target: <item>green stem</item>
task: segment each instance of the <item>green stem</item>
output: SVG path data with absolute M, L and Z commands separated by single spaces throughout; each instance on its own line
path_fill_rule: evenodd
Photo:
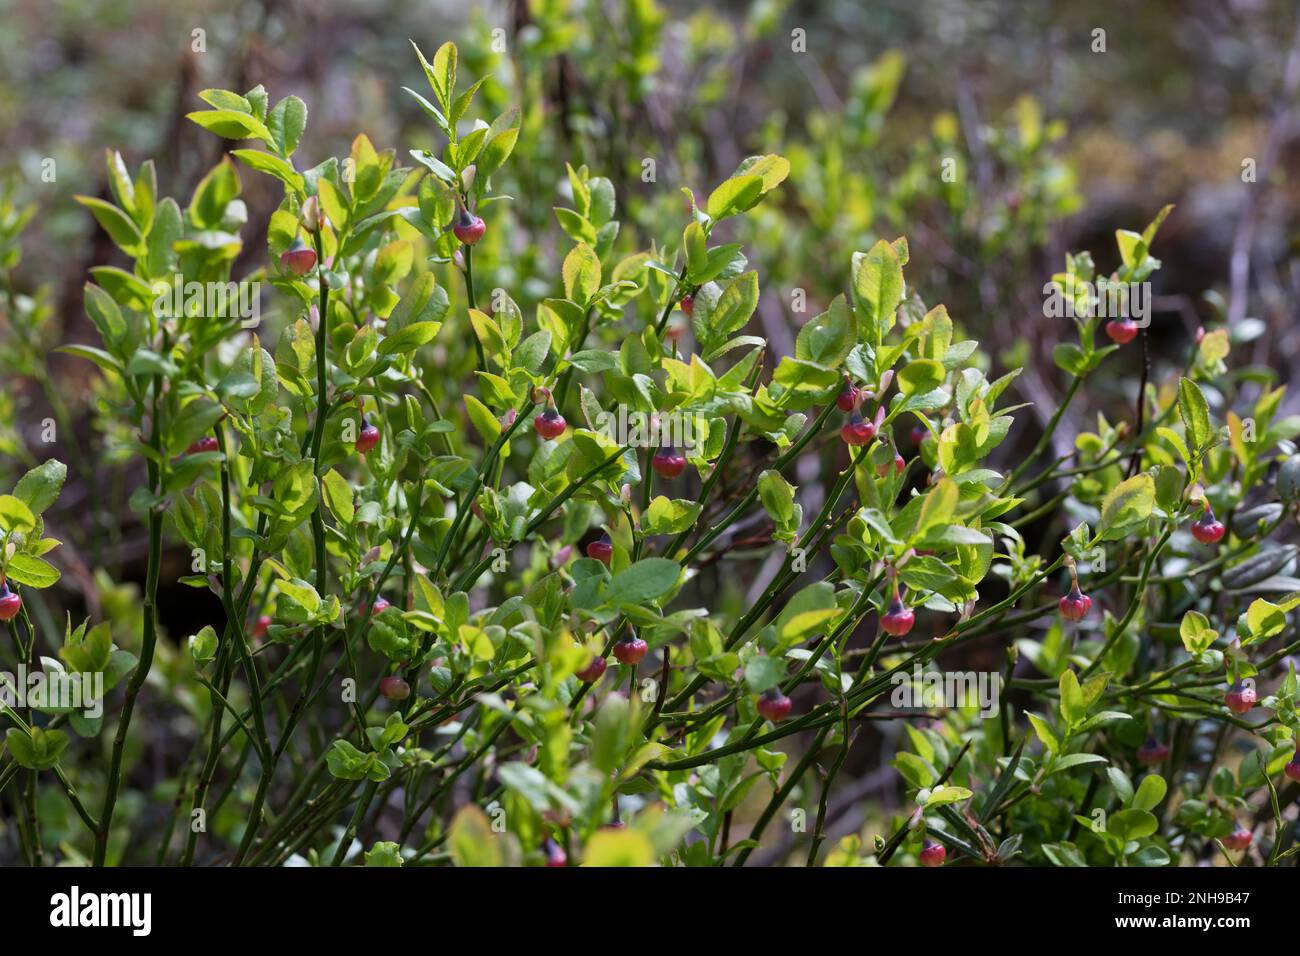
M 339 867 L 345 858 L 355 834 L 378 788 L 378 783 L 370 781 L 366 786 L 358 802 L 353 815 L 340 841 L 330 864 L 331 867 Z
M 1030 454 L 1017 466 L 1003 484 L 1000 493 L 1011 487 L 1020 478 L 1030 465 L 1045 449 L 1049 443 L 1061 419 L 1084 381 L 1084 377 L 1077 376 L 1072 381 L 1067 391 Z
M 122 764 L 130 723 L 138 696 L 151 670 L 157 635 L 156 606 L 162 547 L 161 541 L 163 514 L 158 504 L 152 504 L 148 516 L 148 536 L 149 544 L 143 612 L 143 637 L 140 657 L 128 683 L 125 699 L 112 749 L 103 806 L 92 857 L 93 866 L 101 866 L 105 864 L 114 811 L 121 783 Z M 153 382 L 152 417 L 150 444 L 161 460 L 161 431 L 159 417 L 159 402 L 162 382 L 160 376 L 154 375 Z M 161 466 L 150 457 L 147 466 L 150 491 L 156 496 L 162 492 Z
M 431 573 L 435 575 L 441 572 L 454 540 L 458 538 L 470 513 L 472 505 L 483 485 L 485 475 L 490 471 L 502 448 L 531 412 L 535 404 L 528 400 L 518 412 L 513 422 L 497 437 L 476 474 L 472 485 L 456 512 L 453 523 L 441 545 Z
M 1119 639 L 1136 614 L 1142 602 L 1148 579 L 1153 566 L 1160 553 L 1172 534 L 1173 527 L 1166 529 L 1148 555 L 1145 562 L 1131 601 L 1124 615 L 1114 626 L 1103 646 L 1091 663 L 1083 671 L 1081 677 L 1087 677 L 1099 667 L 1106 655 Z
M 463 245 L 462 252 L 465 265 L 464 276 L 469 310 L 477 310 L 474 286 L 472 263 L 472 247 L 468 245 Z M 474 345 L 478 368 L 487 372 L 486 358 L 477 332 L 471 321 L 470 335 Z

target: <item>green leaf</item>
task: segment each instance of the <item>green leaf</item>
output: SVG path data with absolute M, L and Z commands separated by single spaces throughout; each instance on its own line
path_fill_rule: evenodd
M 325 212 L 328 219 L 333 226 L 338 229 L 345 228 L 351 217 L 351 211 L 350 206 L 336 186 L 326 176 L 320 176 L 317 181 L 317 193 L 320 206 Z
M 455 186 L 459 184 L 459 178 L 456 172 L 429 151 L 421 149 L 411 149 L 410 154 L 415 160 L 428 168 L 439 179 L 448 185 Z M 434 223 L 440 226 L 446 224 Z M 335 220 L 332 214 L 330 219 Z
M 867 253 L 855 252 L 852 259 L 852 296 L 863 331 L 871 330 L 871 340 L 879 340 L 893 325 L 895 312 L 902 299 L 904 284 L 902 266 L 896 251 L 889 243 L 881 240 Z
M 597 712 L 591 732 L 590 760 L 593 765 L 607 774 L 619 768 L 629 743 L 630 717 L 630 705 L 627 699 L 619 695 L 608 695 Z
M 1025 713 L 1039 739 L 1050 753 L 1055 753 L 1059 751 L 1060 745 L 1049 724 L 1040 716 L 1031 712 Z
M 920 789 L 928 787 L 938 779 L 938 774 L 930 764 L 917 755 L 908 752 L 900 751 L 895 756 L 891 763 L 902 775 L 910 786 Z
M 35 529 L 35 517 L 32 511 L 23 500 L 13 495 L 0 495 L 0 527 L 7 531 L 27 533 Z
M 706 237 L 702 225 L 697 221 L 692 221 L 683 232 L 683 247 L 686 253 L 688 269 L 687 278 L 699 285 L 700 277 L 708 267 L 708 254 Z
M 122 374 L 124 370 L 120 362 L 106 351 L 93 347 L 77 345 L 70 345 L 57 347 L 54 351 L 88 359 L 103 369 Z
M 1060 703 L 1060 709 L 1062 716 L 1068 725 L 1076 725 L 1083 722 L 1087 716 L 1088 706 L 1084 698 L 1077 676 L 1074 671 L 1066 669 L 1061 675 L 1059 681 Z
M 476 187 L 479 183 L 484 182 L 504 164 L 514 150 L 520 131 L 520 114 L 518 108 L 511 108 L 508 113 L 498 118 L 488 132 L 486 141 L 476 160 Z
M 174 200 L 167 197 L 158 205 L 146 244 L 146 255 L 142 263 L 145 272 L 151 277 L 160 278 L 169 277 L 174 271 L 176 259 L 175 244 L 182 239 L 184 230 L 182 218 L 179 208 Z
M 595 349 L 589 349 L 575 353 L 568 358 L 569 363 L 585 374 L 591 374 L 600 373 L 618 368 L 618 358 L 616 354 L 608 351 Z
M 433 272 L 425 272 L 420 274 L 400 300 L 389 316 L 385 328 L 386 333 L 390 335 L 409 325 L 426 321 L 441 321 L 449 310 L 449 302 L 446 292 L 438 287 Z
M 745 682 L 751 693 L 762 693 L 779 685 L 785 674 L 786 666 L 785 661 L 764 655 L 755 655 L 746 663 L 744 673 Z
M 855 319 L 842 295 L 836 297 L 827 311 L 811 320 L 800 330 L 796 343 L 796 357 L 828 367 L 837 367 L 844 361 L 856 343 L 857 328 Z
M 1080 347 L 1076 344 L 1067 342 L 1056 345 L 1053 350 L 1053 358 L 1056 365 L 1074 377 L 1080 377 L 1088 371 L 1088 358 Z
M 203 90 L 198 93 L 199 98 L 216 109 L 223 109 L 252 115 L 253 109 L 248 99 L 238 94 L 228 90 L 212 88 Z
M 339 779 L 358 780 L 365 777 L 369 760 L 357 747 L 347 740 L 339 739 L 334 741 L 327 753 L 327 766 L 332 776 Z
M 30 733 L 18 728 L 10 728 L 6 734 L 6 742 L 15 762 L 28 769 L 37 770 L 47 770 L 53 768 L 59 761 L 61 755 L 69 743 L 69 737 L 58 729 L 48 730 L 33 726 Z
M 1178 399 L 1178 410 L 1186 428 L 1190 449 L 1193 455 L 1203 452 L 1209 445 L 1213 437 L 1207 401 L 1197 384 L 1186 377 L 1179 380 Z
M 623 829 L 619 830 L 603 829 L 598 831 L 588 840 L 585 848 L 584 863 L 587 867 L 605 868 L 610 867 L 622 867 L 637 868 L 651 866 L 655 861 L 654 847 L 647 835 L 635 829 Z
M 60 579 L 60 572 L 44 560 L 29 554 L 19 553 L 11 557 L 7 566 L 8 575 L 13 581 L 39 589 L 50 587 Z
M 440 322 L 426 321 L 413 323 L 402 328 L 392 335 L 387 336 L 380 342 L 377 351 L 380 356 L 412 352 L 433 340 L 442 326 Z
M 1163 800 L 1167 790 L 1167 783 L 1159 774 L 1147 774 L 1140 783 L 1132 800 L 1132 807 L 1139 810 L 1151 811 Z
M 1132 840 L 1137 840 L 1154 834 L 1158 828 L 1158 823 L 1154 815 L 1144 809 L 1127 809 L 1111 814 L 1107 821 L 1107 832 L 1126 843 Z
M 917 541 L 921 540 L 931 528 L 947 524 L 952 519 L 960 499 L 960 490 L 951 478 L 944 477 L 928 492 L 922 502 L 912 540 Z
M 221 137 L 234 140 L 251 139 L 260 139 L 268 143 L 274 142 L 274 137 L 264 124 L 254 116 L 245 113 L 224 109 L 192 112 L 187 114 L 187 118 L 205 129 Z
M 206 624 L 199 632 L 189 637 L 188 644 L 193 659 L 200 664 L 214 660 L 218 645 L 218 638 L 212 626 Z
M 671 500 L 663 496 L 657 496 L 651 502 L 641 520 L 642 529 L 645 534 L 651 535 L 680 533 L 693 526 L 703 507 L 701 503 L 682 500 Z
M 816 364 L 785 356 L 777 367 L 773 377 L 775 383 L 794 391 L 823 393 L 840 382 L 840 376 L 836 371 Z
M 941 362 L 929 359 L 919 359 L 911 362 L 898 373 L 899 390 L 905 395 L 924 394 L 938 387 L 946 378 L 946 370 Z
M 409 629 L 397 608 L 390 606 L 378 614 L 372 614 L 370 618 L 370 628 L 367 635 L 367 642 L 371 649 L 381 653 L 391 661 L 400 662 L 409 661 L 419 649 L 420 641 L 419 633 Z
M 1141 264 L 1141 260 L 1145 258 L 1145 248 L 1142 242 L 1142 237 L 1138 234 L 1129 230 L 1116 230 L 1116 238 L 1122 261 L 1125 266 L 1130 269 Z
M 1286 614 L 1281 608 L 1264 599 L 1256 599 L 1249 606 L 1245 616 L 1248 633 L 1242 644 L 1250 645 L 1267 639 L 1281 633 L 1286 627 Z
M 436 96 L 445 111 L 451 113 L 454 102 L 453 98 L 457 80 L 458 51 L 456 45 L 449 41 L 442 44 L 435 53 L 431 68 L 422 62 L 426 69 L 426 75 Z
M 776 470 L 766 470 L 759 475 L 757 486 L 761 501 L 768 514 L 780 525 L 784 525 L 792 519 L 795 513 L 794 487 Z
M 931 790 L 924 805 L 928 809 L 963 801 L 971 798 L 974 794 L 968 789 L 956 786 L 942 785 Z
M 403 866 L 403 860 L 400 853 L 400 848 L 397 843 L 390 841 L 378 841 L 364 856 L 366 867 L 375 867 L 394 868 Z
M 199 183 L 192 196 L 188 211 L 191 221 L 200 228 L 214 230 L 220 227 L 229 203 L 239 195 L 241 185 L 236 168 L 227 156 L 207 173 Z
M 540 329 L 523 340 L 515 351 L 512 360 L 515 367 L 524 369 L 531 374 L 540 375 L 545 361 L 549 354 L 553 336 L 549 330 Z
M 456 866 L 499 866 L 504 864 L 502 841 L 493 831 L 485 813 L 473 804 L 465 804 L 456 813 L 447 832 L 447 851 Z
M 479 371 L 475 373 L 479 378 L 480 392 L 491 406 L 503 409 L 510 408 L 515 405 L 516 399 L 509 382 L 502 377 L 486 372 Z
M 143 239 L 138 228 L 126 213 L 109 203 L 93 197 L 77 195 L 73 197 L 77 202 L 89 209 L 97 221 L 118 247 L 129 255 L 136 255 L 142 247 Z
M 716 221 L 729 217 L 752 207 L 762 195 L 764 190 L 764 181 L 761 175 L 743 175 L 729 178 L 713 190 L 707 201 L 707 214 Z
M 762 193 L 765 194 L 785 181 L 790 172 L 791 166 L 789 160 L 777 154 L 768 154 L 760 156 L 752 156 L 745 159 L 736 170 L 736 175 L 758 175 L 762 180 Z
M 50 459 L 27 472 L 18 482 L 14 489 L 14 495 L 25 503 L 33 515 L 39 515 L 57 499 L 66 478 L 67 470 L 66 465 L 55 459 Z
M 1186 649 L 1190 654 L 1197 655 L 1209 649 L 1218 637 L 1217 632 L 1211 628 L 1208 618 L 1196 610 L 1189 610 L 1182 619 L 1179 630 L 1182 641 Z
M 351 487 L 335 470 L 330 469 L 322 479 L 324 501 L 339 521 L 346 525 L 351 525 L 355 517 L 355 512 Z
M 830 621 L 839 617 L 842 612 L 836 602 L 834 586 L 828 582 L 823 581 L 805 587 L 791 598 L 778 616 L 775 622 L 779 646 L 791 647 L 807 639 L 825 628 Z
M 758 273 L 751 271 L 743 274 L 731 282 L 719 297 L 717 303 L 708 317 L 707 334 L 710 341 L 720 339 L 741 328 L 748 322 L 756 308 L 759 296 Z
M 175 363 L 152 351 L 144 348 L 139 348 L 132 355 L 126 366 L 126 374 L 130 376 L 144 376 L 157 375 L 168 377 L 177 374 L 179 370 Z M 253 395 L 257 390 L 255 381 L 251 386 Z
M 305 185 L 302 175 L 295 170 L 289 162 L 268 152 L 251 149 L 232 150 L 232 154 L 251 168 L 275 177 L 295 191 L 302 192 Z
M 1108 763 L 1107 758 L 1099 754 L 1085 753 L 1073 753 L 1061 757 L 1053 764 L 1052 773 L 1060 772 L 1080 766 L 1103 764 Z
M 307 106 L 298 96 L 290 95 L 280 100 L 267 116 L 267 127 L 272 135 L 273 142 L 282 156 L 290 156 L 295 150 L 305 129 L 307 118 Z
M 464 398 L 467 414 L 471 423 L 484 441 L 489 443 L 495 442 L 501 433 L 502 427 L 489 408 L 473 395 L 465 394 Z
M 1145 471 L 1122 482 L 1108 493 L 1102 501 L 1101 515 L 1097 528 L 1097 536 L 1106 540 L 1116 540 L 1129 534 L 1150 517 L 1155 504 L 1155 489 L 1153 477 Z
M 591 246 L 584 243 L 574 247 L 565 258 L 562 268 L 562 275 L 566 298 L 583 306 L 589 303 L 599 289 L 601 278 L 601 264 L 595 251 Z
M 616 574 L 608 586 L 605 595 L 606 601 L 613 605 L 643 605 L 664 595 L 676 585 L 681 572 L 680 564 L 664 558 L 647 558 L 633 564 Z
M 1083 855 L 1074 844 L 1066 841 L 1059 843 L 1053 843 L 1043 844 L 1042 849 L 1047 858 L 1057 867 L 1086 867 L 1087 863 Z
M 405 86 L 401 88 L 416 101 L 449 140 L 454 137 L 453 131 L 449 121 L 441 109 L 415 90 Z

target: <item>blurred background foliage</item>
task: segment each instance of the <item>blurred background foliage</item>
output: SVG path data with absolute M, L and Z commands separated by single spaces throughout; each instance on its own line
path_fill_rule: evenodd
M 139 627 L 131 590 L 143 575 L 144 528 L 121 517 L 144 469 L 117 452 L 122 424 L 98 399 L 97 379 L 79 359 L 48 355 L 58 344 L 89 339 L 80 290 L 91 264 L 121 261 L 74 194 L 109 197 L 103 149 L 120 149 L 130 169 L 152 156 L 163 191 L 184 200 L 229 145 L 183 119 L 207 87 L 299 95 L 311 110 L 300 166 L 343 155 L 359 131 L 380 148 L 436 147 L 432 125 L 402 87 L 423 85 L 407 39 L 430 51 L 449 38 L 460 44 L 462 76 L 489 76 L 479 95 L 486 116 L 516 105 L 524 112 L 520 140 L 496 190 L 513 198 L 493 206 L 481 282 L 507 288 L 525 310 L 550 293 L 568 242 L 551 208 L 568 204 L 567 162 L 610 178 L 616 188 L 623 254 L 676 241 L 687 215 L 683 186 L 704 194 L 749 154 L 777 152 L 791 159 L 792 171 L 778 198 L 747 217 L 740 236 L 764 289 L 753 329 L 770 339 L 769 364 L 792 352 L 797 329 L 843 288 L 851 252 L 902 234 L 911 242 L 908 276 L 1006 367 L 1027 366 L 1013 387 L 1032 408 L 1008 444 L 1027 451 L 1070 381 L 1051 359 L 1052 346 L 1073 334 L 1072 322 L 1043 315 L 1043 284 L 1063 266 L 1066 249 L 1092 249 L 1103 273 L 1115 268 L 1114 229 L 1142 227 L 1165 202 L 1178 206 L 1162 231 L 1150 350 L 1155 383 L 1183 365 L 1199 329 L 1227 325 L 1243 367 L 1270 366 L 1287 378 L 1300 352 L 1294 311 L 1300 279 L 1295 168 L 1300 157 L 1300 38 L 1294 1 L 1266 0 L 1064 4 L 943 0 L 694 3 L 663 0 L 503 0 L 497 3 L 279 0 L 0 0 L 0 371 L 0 486 L 51 454 L 71 463 L 69 486 L 50 520 L 65 578 L 51 594 L 74 614 L 110 619 L 128 646 Z M 1059 431 L 1059 454 L 1103 412 L 1114 422 L 1130 415 L 1142 353 L 1132 348 L 1116 364 L 1127 373 L 1099 377 Z M 266 261 L 260 240 L 277 202 L 277 182 L 240 170 L 249 222 L 237 275 Z M 162 593 L 162 624 L 182 636 L 220 613 L 178 585 Z M 37 606 L 39 623 L 61 634 L 64 607 Z M 868 773 L 844 797 L 880 782 Z M 181 552 L 165 581 L 185 574 Z

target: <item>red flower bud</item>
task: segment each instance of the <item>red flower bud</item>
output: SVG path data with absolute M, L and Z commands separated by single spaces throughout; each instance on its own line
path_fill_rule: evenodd
M 914 622 L 914 612 L 903 603 L 896 592 L 889 606 L 887 613 L 880 618 L 880 626 L 886 633 L 896 637 L 904 636 L 912 629 Z
M 1239 681 L 1225 693 L 1224 702 L 1227 707 L 1238 715 L 1244 715 L 1252 709 L 1257 700 L 1257 694 L 1252 686 L 1246 685 Z
M 586 547 L 586 552 L 587 556 L 600 561 L 608 566 L 612 557 L 613 551 L 612 542 L 607 534 L 603 534 L 598 538 L 589 543 Z
M 11 591 L 6 581 L 0 583 L 0 621 L 9 621 L 15 618 L 21 607 L 21 597 L 15 592 Z
M 671 480 L 679 476 L 686 467 L 687 461 L 683 455 L 671 447 L 665 447 L 658 450 L 652 459 L 651 465 L 656 474 L 662 478 Z
M 840 433 L 843 441 L 852 446 L 860 446 L 868 443 L 876 436 L 876 427 L 873 421 L 866 420 L 860 415 L 855 413 L 842 428 Z
M 935 867 L 942 866 L 946 858 L 946 849 L 942 844 L 926 838 L 919 856 L 921 864 L 926 867 Z
M 614 656 L 624 665 L 633 666 L 639 663 L 647 653 L 648 645 L 644 640 L 629 633 L 614 644 L 613 651 Z
M 837 407 L 845 413 L 851 413 L 856 408 L 861 396 L 860 390 L 846 377 L 836 399 Z
M 1091 598 L 1081 592 L 1076 583 L 1066 595 L 1062 596 L 1059 602 L 1060 613 L 1068 620 L 1079 621 L 1087 616 L 1091 607 Z
M 576 676 L 584 683 L 593 683 L 601 677 L 607 668 L 607 662 L 605 658 L 600 656 L 596 656 L 582 669 L 576 672 Z
M 545 440 L 552 440 L 563 434 L 566 428 L 566 421 L 555 408 L 546 408 L 534 418 L 534 428 L 537 434 Z
M 1284 772 L 1287 777 L 1294 781 L 1300 782 L 1300 746 L 1298 746 L 1296 752 L 1291 760 L 1285 765 Z
M 457 222 L 453 228 L 453 233 L 459 241 L 468 246 L 472 246 L 478 243 L 484 235 L 486 228 L 484 221 L 479 217 L 470 213 L 462 206 Z
M 1110 339 L 1118 344 L 1126 344 L 1134 339 L 1138 333 L 1138 326 L 1130 319 L 1125 318 L 1108 321 L 1105 326 L 1105 332 Z
M 777 688 L 771 688 L 762 694 L 757 703 L 757 709 L 760 715 L 766 719 L 775 723 L 780 721 L 788 715 L 792 706 L 791 700 Z
M 397 701 L 404 700 L 410 696 L 411 689 L 408 683 L 398 675 L 385 676 L 380 680 L 379 687 L 381 695 L 387 699 Z
M 553 868 L 565 867 L 567 864 L 567 855 L 562 847 L 548 836 L 543 842 L 542 849 L 546 857 L 546 867 Z
M 283 270 L 299 277 L 306 275 L 315 267 L 317 259 L 315 251 L 311 248 L 299 237 L 295 237 L 290 247 L 283 252 L 280 257 L 280 263 Z
M 1158 741 L 1154 735 L 1149 735 L 1144 744 L 1137 749 L 1136 754 L 1138 762 L 1147 767 L 1157 767 L 1169 757 L 1170 747 Z
M 1247 829 L 1239 822 L 1235 822 L 1233 831 L 1229 835 L 1222 838 L 1222 842 L 1227 849 L 1238 850 L 1243 850 L 1250 846 L 1253 841 L 1253 835 L 1251 831 Z
M 356 439 L 355 446 L 357 452 L 364 455 L 374 449 L 380 440 L 380 432 L 378 428 L 369 422 L 365 422 Z
M 1211 507 L 1207 499 L 1205 503 L 1205 512 L 1191 526 L 1191 533 L 1198 542 L 1208 545 L 1218 543 L 1225 535 L 1225 526 L 1215 518 Z

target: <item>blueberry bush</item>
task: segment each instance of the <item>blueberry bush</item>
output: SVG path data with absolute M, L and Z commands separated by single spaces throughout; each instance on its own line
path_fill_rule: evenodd
M 1300 496 L 1299 419 L 1281 413 L 1284 390 L 1274 369 L 1234 362 L 1227 328 L 1205 330 L 1168 374 L 1151 366 L 1146 324 L 1102 310 L 1151 283 L 1168 206 L 1116 234 L 1113 248 L 1068 253 L 1056 273 L 1028 277 L 1064 309 L 1050 356 L 1067 390 L 1040 425 L 1017 398 L 1021 369 L 967 336 L 970 316 L 1026 277 L 1053 224 L 1080 202 L 1052 147 L 1065 131 L 1021 98 L 1009 124 L 980 130 L 997 180 L 981 190 L 963 163 L 937 182 L 932 172 L 959 139 L 957 119 L 941 115 L 891 175 L 851 158 L 875 150 L 903 66 L 888 54 L 860 75 L 841 114 L 814 116 L 815 137 L 741 159 L 724 179 L 653 201 L 622 197 L 628 155 L 572 165 L 538 111 L 505 102 L 449 44 L 410 56 L 404 93 L 427 127 L 415 142 L 383 150 L 359 134 L 344 157 L 303 156 L 310 106 L 296 95 L 205 89 L 186 118 L 227 149 L 186 198 L 165 195 L 154 165 L 107 152 L 108 195 L 77 197 L 115 249 L 83 285 L 93 341 L 61 341 L 42 295 L 17 295 L 9 280 L 32 209 L 0 194 L 0 277 L 5 278 L 6 370 L 47 396 L 58 431 L 78 433 L 46 360 L 52 347 L 93 383 L 93 454 L 39 461 L 11 434 L 0 441 L 22 466 L 0 504 L 6 666 L 84 680 L 97 709 L 35 694 L 8 700 L 0 782 L 13 858 L 32 864 L 308 865 L 887 866 L 1286 864 L 1294 854 L 1298 739 L 1293 528 Z M 854 747 L 887 726 L 886 787 L 903 802 L 874 801 L 852 833 L 832 828 Z M 73 476 L 90 496 L 130 495 L 127 516 L 87 505 L 88 522 L 62 531 L 84 560 L 66 562 L 43 516 Z M 956 249 L 984 278 L 955 283 L 952 315 L 910 267 L 915 244 Z M 159 585 L 171 574 L 215 612 L 190 635 L 161 632 Z M 144 527 L 144 582 L 137 593 L 99 570 L 128 520 Z M 782 351 L 759 312 L 806 275 L 808 308 Z M 97 597 L 85 616 L 56 620 L 40 598 L 64 573 L 91 580 Z M 1089 427 L 1061 449 L 1059 425 L 1122 378 L 1126 417 L 1089 411 Z M 260 224 L 243 198 L 248 188 L 274 189 L 273 212 Z M 937 206 L 953 227 L 909 236 L 909 223 Z M 653 6 L 628 4 L 637 36 L 657 37 Z M 634 57 L 619 80 L 634 90 L 650 67 Z M 1113 370 L 1139 354 L 1140 380 Z M 794 204 L 810 235 L 790 232 Z

